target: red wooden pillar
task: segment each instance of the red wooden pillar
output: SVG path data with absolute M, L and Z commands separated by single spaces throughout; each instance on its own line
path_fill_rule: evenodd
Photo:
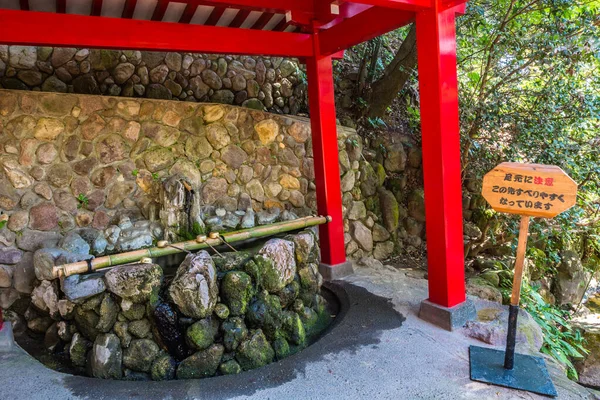
M 332 217 L 331 222 L 319 226 L 321 257 L 321 265 L 320 269 L 325 279 L 335 279 L 352 272 L 351 264 L 346 261 L 342 208 L 342 202 L 339 163 L 332 63 L 331 56 L 319 56 L 318 34 L 314 34 L 315 55 L 306 59 L 309 102 L 311 126 L 318 213 Z
M 424 318 L 450 329 L 456 326 L 456 317 L 448 310 L 461 305 L 466 299 L 465 288 L 460 148 L 458 105 L 458 89 L 456 59 L 455 9 L 440 11 L 438 2 L 429 9 L 418 12 L 416 20 L 417 29 L 418 69 L 419 74 L 422 130 L 422 141 L 428 256 L 429 301 L 422 304 L 420 315 Z M 435 315 L 431 319 L 432 308 Z

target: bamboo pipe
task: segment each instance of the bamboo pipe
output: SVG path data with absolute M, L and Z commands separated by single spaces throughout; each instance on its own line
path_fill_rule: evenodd
M 331 221 L 331 216 L 310 216 L 290 221 L 286 221 L 222 234 L 214 238 L 200 236 L 194 240 L 171 244 L 165 247 L 155 247 L 95 258 L 89 261 L 82 261 L 53 267 L 53 274 L 55 278 L 66 277 L 76 274 L 82 274 L 113 266 L 136 262 L 146 257 L 152 258 L 165 256 L 178 253 L 203 249 L 220 245 L 226 242 L 231 243 L 252 239 L 264 237 L 323 224 Z

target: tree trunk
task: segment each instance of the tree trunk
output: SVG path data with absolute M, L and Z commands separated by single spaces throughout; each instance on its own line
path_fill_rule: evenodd
M 417 64 L 416 27 L 414 22 L 409 32 L 399 49 L 394 59 L 386 68 L 381 78 L 372 84 L 372 92 L 370 98 L 370 104 L 368 116 L 372 118 L 377 117 L 383 117 L 388 107 L 392 104 L 398 93 L 404 86 Z

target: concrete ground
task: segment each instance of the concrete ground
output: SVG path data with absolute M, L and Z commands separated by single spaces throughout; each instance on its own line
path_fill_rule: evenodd
M 398 271 L 390 267 L 369 268 L 357 267 L 357 272 L 339 284 L 347 293 L 345 300 L 349 306 L 330 331 L 316 343 L 302 352 L 280 362 L 236 376 L 228 376 L 191 381 L 147 382 L 106 381 L 62 374 L 48 369 L 20 349 L 4 350 L 0 347 L 0 398 L 13 400 L 95 399 L 178 399 L 450 399 L 538 399 L 543 397 L 532 394 L 469 381 L 468 345 L 482 343 L 466 337 L 460 332 L 447 332 L 419 319 L 417 315 L 420 301 L 427 296 L 427 281 L 419 278 L 418 272 L 407 270 Z M 548 363 L 560 399 L 600 399 L 595 393 L 568 380 L 556 365 Z

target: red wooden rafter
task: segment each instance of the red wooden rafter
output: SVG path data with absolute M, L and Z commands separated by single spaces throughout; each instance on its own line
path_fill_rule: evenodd
M 56 12 L 58 13 L 62 13 L 62 14 L 66 13 L 66 0 L 56 0 Z
M 241 9 L 236 15 L 232 21 L 229 25 L 230 27 L 235 28 L 239 28 L 245 21 L 251 12 L 251 10 L 247 9 Z
M 130 19 L 134 16 L 133 15 L 137 2 L 137 0 L 126 0 L 125 3 L 122 14 L 122 18 Z
M 252 26 L 251 29 L 253 29 L 262 30 L 265 26 L 271 19 L 274 15 L 274 13 L 272 13 L 266 12 L 262 14 Z
M 198 7 L 198 4 L 188 3 L 181 16 L 179 20 L 180 23 L 186 23 L 186 24 L 190 23 Z
M 93 0 L 92 3 L 91 15 L 94 16 L 101 16 L 102 6 L 103 1 L 101 0 Z
M 170 1 L 168 0 L 158 0 L 158 2 L 154 10 L 151 20 L 156 21 L 162 21 Z
M 26 11 L 30 10 L 29 9 L 29 1 L 27 0 L 19 0 L 20 9 Z
M 218 22 L 223 14 L 226 10 L 226 7 L 215 7 L 207 19 L 204 23 L 204 25 L 209 26 L 215 26 Z

